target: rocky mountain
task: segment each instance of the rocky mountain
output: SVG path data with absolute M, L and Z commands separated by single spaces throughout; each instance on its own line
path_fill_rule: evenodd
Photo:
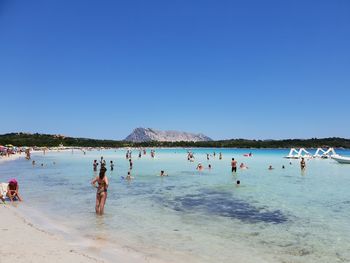
M 197 134 L 185 132 L 175 131 L 162 131 L 156 130 L 149 128 L 136 128 L 130 135 L 125 138 L 125 141 L 136 142 L 159 141 L 167 141 L 171 142 L 182 141 L 191 141 L 195 142 L 200 141 L 212 141 L 212 139 L 208 137 L 203 134 Z

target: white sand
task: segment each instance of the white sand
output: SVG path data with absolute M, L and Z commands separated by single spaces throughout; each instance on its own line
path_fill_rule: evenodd
M 111 262 L 128 263 L 146 263 L 185 262 L 188 260 L 176 260 L 164 261 L 152 255 L 147 255 L 136 251 L 130 248 L 124 247 L 120 245 L 112 247 L 106 247 L 103 241 L 96 240 L 84 249 L 68 242 L 62 236 L 45 231 L 26 220 L 22 215 L 17 212 L 16 206 L 22 204 L 6 202 L 8 204 L 0 204 L 0 235 L 2 243 L 0 247 L 0 262 L 33 263 L 43 263 L 54 262 L 61 263 L 66 262 L 83 263 L 94 263 L 98 262 L 103 263 Z M 102 258 L 103 254 L 113 251 L 113 254 Z
M 49 234 L 37 228 L 15 213 L 15 207 L 10 207 L 10 203 L 6 205 L 0 204 L 0 234 L 2 243 L 0 247 L 0 262 L 15 262 L 20 263 L 35 262 L 39 263 L 56 262 L 103 262 L 103 261 L 77 251 L 71 247 L 62 239 L 60 237 Z

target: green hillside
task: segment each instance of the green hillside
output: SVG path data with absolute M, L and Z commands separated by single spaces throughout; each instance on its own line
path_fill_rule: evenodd
M 350 139 L 338 138 L 326 138 L 298 139 L 276 140 L 257 140 L 237 139 L 202 142 L 159 142 L 155 141 L 151 142 L 135 143 L 123 141 L 111 140 L 103 140 L 84 138 L 76 138 L 59 135 L 19 133 L 10 133 L 6 134 L 0 135 L 0 145 L 12 144 L 18 146 L 34 146 L 43 147 L 41 146 L 53 147 L 61 145 L 65 146 L 96 147 L 206 147 L 239 148 L 280 148 L 303 147 L 307 148 L 328 147 L 337 147 L 350 148 Z

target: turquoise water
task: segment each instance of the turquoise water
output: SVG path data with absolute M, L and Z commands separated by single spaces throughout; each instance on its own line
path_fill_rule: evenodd
M 81 151 L 63 152 L 35 153 L 32 158 L 38 163 L 33 168 L 30 161 L 20 160 L 0 164 L 0 181 L 6 181 L 15 176 L 20 183 L 21 192 L 25 201 L 19 208 L 27 211 L 39 211 L 42 216 L 49 219 L 70 234 L 84 238 L 90 246 L 99 246 L 109 248 L 102 252 L 113 256 L 113 248 L 115 244 L 122 244 L 126 247 L 143 253 L 150 257 L 170 259 L 179 262 L 189 259 L 200 262 L 264 262 L 350 262 L 349 246 L 350 242 L 350 165 L 342 165 L 330 159 L 312 159 L 307 161 L 307 168 L 305 172 L 300 171 L 299 160 L 289 160 L 282 158 L 290 151 L 277 149 L 260 150 L 230 149 L 194 149 L 196 161 L 192 163 L 187 161 L 186 149 L 156 149 L 156 157 L 151 159 L 149 152 L 138 159 L 138 151 L 133 150 L 133 166 L 132 174 L 135 178 L 130 182 L 123 180 L 120 176 L 126 176 L 129 166 L 124 150 L 88 151 L 85 156 Z M 103 156 L 107 163 L 112 159 L 115 164 L 114 171 L 107 171 L 110 183 L 104 217 L 96 216 L 94 212 L 95 190 L 89 183 L 96 174 L 92 171 L 92 161 Z M 232 175 L 230 163 L 232 157 L 248 166 L 247 170 L 238 170 L 236 175 Z M 206 167 L 211 164 L 213 169 L 200 172 L 195 169 L 199 161 Z M 217 156 L 207 161 L 206 154 L 215 152 Z M 162 178 L 158 176 L 162 169 L 170 176 Z M 339 154 L 350 155 L 350 150 L 337 150 Z M 252 152 L 254 157 L 243 157 L 246 152 Z M 223 154 L 223 159 L 219 161 L 218 154 L 220 150 Z M 241 180 L 241 185 L 237 188 L 235 180 Z M 267 169 L 270 164 L 276 169 L 271 171 Z

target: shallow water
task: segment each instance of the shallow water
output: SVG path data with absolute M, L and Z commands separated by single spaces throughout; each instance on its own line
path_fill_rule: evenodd
M 133 166 L 132 174 L 135 178 L 130 182 L 122 179 L 127 173 L 129 166 L 124 150 L 88 151 L 85 156 L 81 151 L 41 153 L 34 154 L 33 158 L 38 163 L 33 167 L 29 161 L 21 160 L 4 163 L 0 166 L 0 181 L 6 181 L 14 176 L 18 179 L 25 202 L 20 206 L 27 211 L 38 211 L 71 234 L 91 240 L 103 241 L 104 246 L 111 247 L 116 243 L 121 243 L 125 246 L 151 256 L 163 258 L 189 256 L 201 262 L 254 262 L 258 259 L 270 262 L 350 262 L 349 246 L 350 242 L 350 165 L 342 165 L 328 159 L 314 159 L 307 161 L 307 170 L 301 173 L 298 160 L 287 160 L 282 157 L 288 154 L 288 150 L 273 149 L 263 150 L 228 149 L 194 149 L 196 161 L 192 163 L 187 161 L 185 149 L 157 149 L 155 159 L 151 158 L 149 152 L 139 160 L 137 151 L 133 150 Z M 104 217 L 94 215 L 95 189 L 90 186 L 90 180 L 97 174 L 92 171 L 92 160 L 99 159 L 102 154 L 108 163 L 112 159 L 116 165 L 114 171 L 107 171 L 110 184 Z M 238 170 L 236 175 L 231 174 L 230 163 L 232 157 L 248 166 L 247 170 Z M 200 161 L 206 168 L 210 162 L 213 168 L 198 172 L 195 168 Z M 206 153 L 212 154 L 215 150 L 217 156 L 206 160 Z M 162 178 L 158 176 L 162 169 L 170 176 Z M 339 154 L 350 155 L 350 151 L 337 150 Z M 254 157 L 244 157 L 243 154 L 251 151 Z M 224 159 L 219 161 L 218 154 L 221 150 Z M 276 168 L 271 171 L 267 169 L 269 164 Z M 238 188 L 235 183 L 238 179 L 242 182 Z

